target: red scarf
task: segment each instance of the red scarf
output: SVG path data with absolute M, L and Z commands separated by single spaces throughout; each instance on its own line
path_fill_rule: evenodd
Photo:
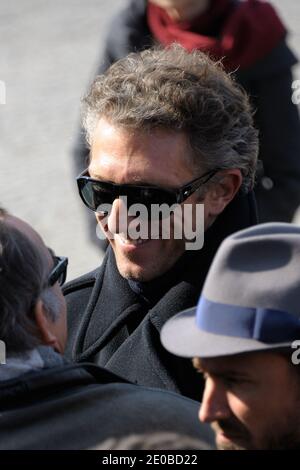
M 192 21 L 175 22 L 168 15 L 165 10 L 149 2 L 147 9 L 148 25 L 155 39 L 165 46 L 177 42 L 190 51 L 196 49 L 208 52 L 216 59 L 222 59 L 227 70 L 244 69 L 249 67 L 264 57 L 285 37 L 286 31 L 274 8 L 269 4 L 260 0 L 247 0 L 235 3 L 230 0 L 211 0 L 211 5 L 207 11 Z M 204 35 L 223 19 L 219 37 L 215 37 Z

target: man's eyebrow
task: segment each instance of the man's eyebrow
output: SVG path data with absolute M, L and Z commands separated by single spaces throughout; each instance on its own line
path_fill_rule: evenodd
M 222 378 L 223 377 L 229 377 L 227 376 L 233 377 L 246 378 L 250 378 L 250 374 L 245 371 L 236 370 L 231 368 L 221 370 L 211 369 L 206 369 L 202 364 L 200 359 L 199 358 L 195 358 L 192 360 L 194 368 L 199 372 L 203 374 L 207 374 Z
M 204 374 L 208 374 L 217 378 L 222 379 L 230 378 L 251 380 L 249 379 L 253 378 L 247 372 L 243 371 L 235 370 L 231 369 L 228 369 L 224 370 L 220 370 L 222 371 L 214 370 L 202 370 L 201 372 Z
M 105 179 L 99 175 L 94 173 L 93 174 L 89 171 L 88 170 L 89 176 L 93 179 L 98 180 L 102 182 L 108 182 L 106 183 L 116 184 L 113 181 Z
M 160 187 L 160 185 L 156 184 L 150 183 L 147 181 L 136 179 L 136 181 L 131 183 L 123 183 L 119 185 L 121 186 L 125 186 L 123 185 L 130 186 L 137 186 L 156 187 Z M 118 184 L 110 180 L 104 179 L 100 175 L 93 173 L 92 175 L 90 171 L 89 173 L 91 178 L 97 180 L 98 180 L 101 182 L 106 182 L 112 184 Z M 162 184 L 161 187 L 163 187 Z

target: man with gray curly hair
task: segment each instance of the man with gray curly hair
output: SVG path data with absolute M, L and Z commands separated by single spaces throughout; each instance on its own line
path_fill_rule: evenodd
M 167 49 L 156 48 L 130 55 L 112 65 L 105 74 L 96 78 L 83 102 L 83 121 L 90 150 L 89 166 L 77 179 L 80 196 L 87 207 L 95 213 L 98 224 L 110 244 L 103 263 L 99 269 L 66 286 L 65 291 L 69 314 L 69 341 L 66 352 L 76 361 L 91 360 L 136 383 L 170 389 L 192 397 L 195 389 L 193 382 L 200 381 L 187 361 L 173 358 L 160 347 L 159 333 L 164 322 L 180 310 L 195 305 L 213 256 L 222 240 L 230 233 L 256 223 L 255 204 L 252 191 L 257 163 L 258 141 L 247 96 L 218 63 L 199 51 L 189 53 L 176 44 Z M 193 234 L 205 231 L 204 246 L 188 248 L 185 227 L 190 224 Z M 138 204 L 147 210 L 138 218 L 130 209 Z M 131 223 L 140 228 L 148 227 L 134 237 L 130 229 Z M 169 209 L 155 217 L 152 210 L 155 205 Z M 166 221 L 170 224 L 167 238 L 162 227 Z M 179 220 L 184 228 L 179 237 L 176 232 Z M 172 211 L 174 203 L 179 211 L 179 218 Z M 152 227 L 159 227 L 158 236 L 152 232 Z

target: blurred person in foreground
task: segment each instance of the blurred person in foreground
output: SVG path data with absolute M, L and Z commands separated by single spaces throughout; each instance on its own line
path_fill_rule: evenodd
M 254 183 L 258 149 L 258 140 L 246 94 L 234 83 L 221 67 L 198 50 L 190 53 L 178 45 L 168 49 L 157 48 L 130 55 L 114 64 L 104 75 L 97 77 L 83 103 L 83 114 L 91 155 L 88 167 L 77 179 L 80 196 L 88 209 L 94 212 L 99 225 L 99 232 L 111 243 L 100 268 L 69 283 L 64 290 L 68 306 L 68 336 L 67 355 L 76 361 L 90 360 L 135 383 L 169 389 L 192 398 L 200 378 L 195 372 L 190 361 L 181 360 L 169 354 L 160 346 L 159 335 L 162 326 L 167 319 L 182 309 L 196 305 L 206 275 L 214 254 L 221 242 L 228 234 L 256 223 L 255 202 L 252 189 Z M 129 229 L 135 222 L 148 229 L 132 236 Z M 140 217 L 129 212 L 138 204 L 147 213 Z M 189 226 L 195 227 L 195 235 L 189 240 L 185 230 Z M 163 210 L 156 218 L 151 212 L 158 207 Z M 175 204 L 179 214 L 179 219 L 171 212 Z M 183 230 L 176 233 L 178 219 Z M 160 232 L 153 236 L 152 229 L 158 228 Z M 204 235 L 204 244 L 196 242 Z
M 270 3 L 257 0 L 130 0 L 124 8 L 113 18 L 106 41 L 98 73 L 101 74 L 113 63 L 129 53 L 145 49 L 157 44 L 168 46 L 175 42 L 181 45 L 190 51 L 197 49 L 208 53 L 215 59 L 222 60 L 227 71 L 232 72 L 237 82 L 241 84 L 249 95 L 255 112 L 255 125 L 259 129 L 260 143 L 259 159 L 263 162 L 265 172 L 260 172 L 255 189 L 260 222 L 277 221 L 290 222 L 300 202 L 300 127 L 297 107 L 292 103 L 292 67 L 298 62 L 286 42 L 287 31 L 273 7 Z M 74 155 L 78 171 L 85 165 L 88 152 L 81 133 L 74 149 Z M 96 241 L 95 229 L 93 225 L 93 235 Z
M 197 307 L 180 313 L 164 325 L 161 337 L 164 346 L 171 352 L 180 356 L 194 358 L 194 367 L 204 375 L 205 389 L 199 413 L 200 421 L 211 424 L 216 434 L 216 444 L 219 449 L 235 450 L 250 449 L 300 449 L 300 312 L 299 308 L 300 290 L 299 266 L 300 262 L 300 227 L 282 223 L 261 224 L 236 233 L 226 239 L 220 247 L 213 262 Z
M 0 209 L 0 338 L 6 345 L 6 363 L 0 365 L 0 450 L 34 449 L 83 449 L 93 447 L 106 439 L 122 437 L 134 433 L 178 432 L 203 442 L 204 447 L 209 448 L 205 442 L 213 442 L 210 429 L 199 425 L 196 418 L 198 403 L 171 393 L 131 385 L 121 378 L 91 364 L 74 365 L 63 358 L 66 336 L 66 305 L 60 288 L 66 278 L 67 259 L 57 257 L 46 247 L 38 234 L 26 223 Z

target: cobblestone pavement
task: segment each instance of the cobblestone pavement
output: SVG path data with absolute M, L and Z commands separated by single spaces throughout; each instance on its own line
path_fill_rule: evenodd
M 1 0 L 0 27 L 1 40 L 0 49 L 0 80 L 6 85 L 6 105 L 0 104 L 0 203 L 15 214 L 30 222 L 42 235 L 47 243 L 60 254 L 70 256 L 69 279 L 96 267 L 99 263 L 101 255 L 89 242 L 83 207 L 77 195 L 72 164 L 71 151 L 78 122 L 80 97 L 85 90 L 101 55 L 102 42 L 108 27 L 111 15 L 124 4 L 125 0 L 12 0 L 8 2 Z M 300 2 L 296 0 L 273 0 L 291 32 L 290 44 L 300 56 Z

